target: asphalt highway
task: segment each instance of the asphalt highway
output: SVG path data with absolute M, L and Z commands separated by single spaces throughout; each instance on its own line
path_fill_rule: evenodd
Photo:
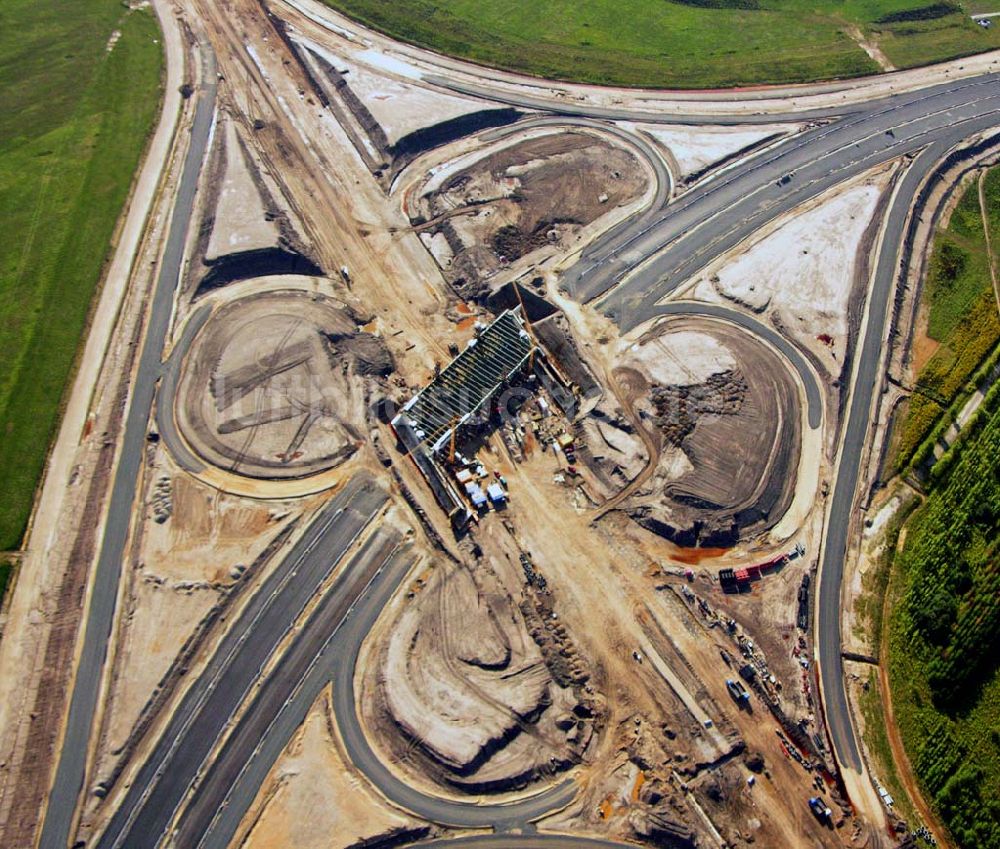
M 171 352 L 169 359 L 163 366 L 156 410 L 157 429 L 167 449 L 178 464 L 187 471 L 197 473 L 204 469 L 204 464 L 195 456 L 179 433 L 175 418 L 175 396 L 184 359 L 194 339 L 211 315 L 211 306 L 205 303 L 187 319 L 180 337 Z
M 358 603 L 371 604 L 365 597 L 398 549 L 400 535 L 391 528 L 381 528 L 371 535 L 343 568 L 270 676 L 263 681 L 250 706 L 226 741 L 180 817 L 172 841 L 176 846 L 226 849 L 275 761 L 302 725 L 310 708 L 331 677 L 327 667 L 339 650 L 340 633 Z M 395 571 L 390 563 L 390 579 L 402 576 L 412 563 L 412 557 L 403 556 Z
M 202 44 L 202 82 L 189 144 L 154 291 L 149 321 L 126 418 L 122 447 L 115 473 L 99 557 L 95 568 L 85 627 L 64 736 L 59 751 L 59 759 L 46 810 L 39 843 L 41 849 L 66 849 L 84 779 L 92 725 L 101 687 L 103 669 L 113 622 L 117 596 L 148 426 L 164 344 L 194 204 L 197 183 L 210 133 L 215 108 L 216 88 L 215 58 L 209 46 Z
M 186 805 L 173 838 L 174 845 L 198 849 L 227 849 L 268 773 L 299 728 L 322 690 L 333 682 L 334 710 L 341 735 L 351 760 L 388 799 L 430 821 L 446 825 L 506 829 L 527 827 L 531 821 L 570 802 L 576 791 L 572 780 L 519 802 L 502 805 L 463 803 L 424 794 L 400 781 L 383 764 L 368 743 L 357 714 L 353 679 L 362 642 L 414 564 L 409 548 L 399 547 L 396 534 L 379 530 L 351 560 L 287 652 L 273 676 L 267 679 Z
M 886 219 L 882 249 L 869 296 L 869 321 L 855 358 L 855 374 L 823 548 L 820 581 L 817 641 L 827 723 L 839 763 L 860 771 L 860 754 L 849 712 L 841 658 L 840 591 L 863 448 L 867 437 L 888 309 L 906 220 L 920 183 L 949 149 L 972 136 L 1000 125 L 1000 75 L 990 74 L 881 99 L 836 116 L 836 110 L 789 115 L 787 119 L 834 118 L 701 184 L 680 198 L 616 228 L 590 244 L 562 279 L 561 286 L 581 302 L 601 299 L 598 306 L 626 332 L 660 315 L 693 312 L 691 306 L 661 302 L 718 256 L 799 205 L 877 165 L 905 156 L 912 158 Z M 814 377 L 798 350 L 772 330 L 732 312 L 726 317 L 778 346 L 795 365 L 805 383 L 811 426 L 819 423 L 820 393 Z M 554 106 L 551 101 L 506 96 L 498 99 L 519 106 L 578 115 L 578 106 Z M 628 110 L 587 110 L 589 118 L 651 120 Z M 471 95 L 474 89 L 434 79 L 435 83 Z M 727 123 L 717 118 L 694 117 L 686 123 Z M 711 314 L 716 307 L 699 304 L 696 313 Z M 754 119 L 734 119 L 728 123 L 755 123 Z M 672 116 L 662 119 L 670 123 L 685 123 Z
M 924 146 L 941 141 L 955 143 L 1000 123 L 1000 77 L 993 75 L 986 81 L 967 83 L 952 92 L 941 92 L 931 100 L 875 110 L 863 116 L 853 116 L 810 131 L 698 187 L 664 208 L 658 219 L 593 243 L 566 275 L 561 284 L 580 301 L 590 301 L 603 295 L 600 307 L 625 330 L 645 322 L 655 305 L 714 259 L 784 213 L 875 166 L 905 155 L 917 154 Z
M 989 74 L 842 109 L 745 117 L 661 116 L 621 109 L 601 109 L 507 94 L 427 76 L 425 80 L 449 89 L 551 114 L 522 122 L 510 131 L 548 123 L 594 127 L 620 136 L 649 161 L 658 181 L 651 205 L 591 243 L 561 283 L 579 301 L 594 302 L 626 332 L 661 315 L 696 314 L 732 321 L 778 348 L 797 370 L 805 387 L 810 427 L 822 422 L 822 391 L 803 354 L 785 338 L 753 318 L 721 306 L 661 302 L 714 259 L 783 214 L 873 167 L 903 156 L 913 157 L 886 217 L 883 243 L 869 296 L 868 322 L 858 348 L 821 560 L 817 638 L 826 719 L 839 762 L 860 770 L 861 760 L 848 708 L 840 651 L 840 592 L 852 514 L 883 349 L 883 337 L 907 216 L 921 181 L 953 144 L 1000 124 L 1000 75 Z M 571 778 L 514 804 L 480 804 L 433 797 L 402 782 L 369 746 L 356 709 L 354 678 L 361 644 L 413 563 L 391 531 L 379 529 L 342 571 L 268 678 L 260 675 L 304 609 L 387 498 L 370 479 L 359 476 L 329 502 L 229 628 L 205 670 L 181 700 L 145 762 L 137 770 L 97 847 L 155 847 L 182 808 L 175 845 L 221 849 L 227 846 L 266 775 L 322 689 L 332 681 L 334 711 L 349 758 L 389 800 L 433 823 L 463 828 L 494 828 L 498 834 L 422 843 L 429 849 L 615 847 L 623 844 L 532 832 L 531 822 L 573 800 L 577 787 Z M 159 428 L 171 450 L 188 469 L 199 464 L 175 433 L 171 402 L 183 353 L 208 315 L 207 309 L 193 316 L 165 370 L 161 359 L 215 105 L 215 57 L 203 46 L 204 79 L 150 313 L 93 586 L 65 736 L 41 835 L 41 849 L 66 849 L 81 789 L 157 377 L 164 379 Z M 680 198 L 670 202 L 670 175 L 662 158 L 643 140 L 601 121 L 624 120 L 671 123 L 744 124 L 821 118 L 830 120 L 699 183 Z M 253 692 L 246 712 L 233 724 L 233 716 Z
M 464 83 L 436 74 L 425 74 L 420 76 L 427 84 L 462 95 L 485 99 L 511 106 L 572 117 L 583 117 L 609 121 L 626 121 L 688 125 L 735 125 L 772 124 L 784 120 L 797 121 L 822 119 L 859 109 L 855 104 L 844 109 L 824 109 L 806 110 L 787 115 L 764 112 L 754 115 L 697 114 L 660 114 L 647 110 L 593 106 L 552 98 L 523 95 L 510 91 L 493 89 L 487 86 Z
M 413 554 L 405 547 L 397 548 L 395 536 L 379 532 L 345 567 L 342 578 L 335 583 L 288 653 L 282 658 L 280 669 L 264 685 L 182 814 L 174 844 L 197 849 L 226 849 L 274 763 L 301 725 L 322 689 L 333 683 L 333 707 L 341 737 L 352 762 L 391 801 L 429 821 L 460 827 L 493 827 L 499 830 L 528 828 L 531 821 L 572 801 L 576 788 L 571 780 L 522 801 L 500 805 L 459 802 L 425 794 L 405 784 L 387 769 L 367 741 L 356 710 L 354 679 L 361 645 L 385 607 L 412 568 Z M 568 844 L 554 843 L 554 849 Z
M 949 144 L 939 141 L 920 154 L 904 177 L 887 217 L 883 242 L 870 293 L 868 325 L 856 357 L 855 374 L 830 508 L 819 576 L 817 623 L 817 641 L 819 665 L 822 682 L 824 712 L 837 757 L 841 764 L 860 772 L 862 767 L 861 756 L 851 720 L 841 654 L 841 590 L 854 502 L 859 480 L 861 459 L 867 437 L 876 387 L 881 384 L 879 364 L 883 348 L 883 337 L 909 211 L 923 178 L 946 154 Z
M 153 749 L 137 773 L 96 845 L 102 849 L 155 847 L 233 715 L 260 677 L 260 672 L 345 553 L 385 503 L 386 495 L 365 476 L 354 477 L 321 511 L 281 563 L 270 574 L 229 629 L 199 679 L 187 690 Z
M 761 111 L 756 114 L 738 114 L 658 113 L 650 110 L 588 105 L 553 97 L 537 97 L 475 84 L 464 83 L 436 74 L 421 73 L 421 79 L 427 84 L 462 95 L 481 98 L 524 109 L 567 116 L 578 116 L 608 121 L 621 121 L 699 126 L 706 125 L 740 125 L 771 124 L 787 121 L 799 122 L 829 119 L 864 112 L 874 104 L 884 104 L 892 107 L 928 97 L 986 76 L 968 78 L 938 84 L 870 100 L 867 104 L 854 103 L 814 109 L 783 112 Z M 769 97 L 766 90 L 734 93 L 734 97 Z

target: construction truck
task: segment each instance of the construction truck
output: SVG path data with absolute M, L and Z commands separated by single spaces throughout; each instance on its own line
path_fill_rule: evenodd
M 809 798 L 809 806 L 812 812 L 817 819 L 823 822 L 829 822 L 832 820 L 833 812 L 827 805 L 822 796 Z
M 726 682 L 727 689 L 730 695 L 738 705 L 742 707 L 749 704 L 750 699 L 750 695 L 741 682 L 733 679 L 727 679 Z

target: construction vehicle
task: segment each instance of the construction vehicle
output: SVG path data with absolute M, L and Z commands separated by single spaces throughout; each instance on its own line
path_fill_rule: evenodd
M 808 804 L 812 812 L 817 819 L 823 822 L 828 822 L 832 820 L 833 812 L 827 805 L 822 796 L 809 798 Z
M 726 679 L 726 685 L 730 695 L 733 699 L 740 707 L 749 706 L 750 695 L 741 682 L 733 679 Z

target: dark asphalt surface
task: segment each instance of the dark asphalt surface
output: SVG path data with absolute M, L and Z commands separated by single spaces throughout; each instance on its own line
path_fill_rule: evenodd
M 879 164 L 918 151 L 927 144 L 949 138 L 959 140 L 996 124 L 1000 115 L 1000 76 L 992 75 L 986 81 L 966 84 L 925 99 L 887 107 L 881 102 L 865 114 L 851 116 L 804 133 L 730 171 L 704 183 L 667 205 L 653 222 L 646 220 L 626 230 L 620 229 L 592 243 L 560 283 L 576 299 L 586 302 L 604 296 L 599 306 L 626 331 L 648 320 L 650 308 L 718 256 L 775 218 L 827 190 Z
M 73 686 L 67 722 L 40 838 L 40 849 L 66 849 L 84 779 L 92 725 L 101 686 L 103 668 L 113 622 L 120 577 L 157 378 L 193 208 L 197 184 L 212 123 L 216 93 L 215 57 L 205 44 L 201 51 L 204 82 L 198 94 L 199 99 L 169 230 L 153 296 L 150 318 L 128 409 L 120 457 L 113 482 L 99 558 L 96 565 L 81 651 Z
M 391 528 L 376 530 L 342 570 L 271 675 L 265 681 L 202 780 L 191 803 L 185 809 L 172 840 L 179 847 L 213 847 L 227 849 L 272 766 L 300 728 L 317 697 L 330 680 L 329 663 L 339 650 L 338 635 L 356 606 L 398 550 L 400 535 Z M 409 555 L 388 572 L 401 578 L 413 562 Z
M 870 294 L 869 322 L 857 356 L 856 376 L 850 401 L 828 519 L 820 572 L 817 620 L 819 666 L 822 679 L 825 716 L 838 759 L 845 766 L 860 772 L 862 762 L 850 715 L 841 655 L 841 592 L 851 519 L 876 388 L 882 382 L 878 367 L 883 347 L 883 338 L 909 210 L 923 178 L 945 155 L 949 146 L 946 141 L 930 147 L 916 159 L 900 185 L 895 199 L 888 213 L 883 242 Z
M 788 115 L 788 119 L 835 118 L 830 123 L 813 129 L 701 185 L 656 212 L 655 208 L 595 240 L 561 280 L 561 286 L 581 302 L 602 298 L 598 306 L 626 332 L 662 314 L 689 313 L 691 307 L 659 303 L 719 255 L 732 248 L 771 221 L 829 189 L 877 165 L 904 156 L 914 157 L 886 218 L 883 246 L 870 294 L 870 321 L 856 356 L 856 372 L 822 554 L 817 640 L 827 722 L 837 757 L 844 766 L 861 769 L 860 753 L 849 713 L 841 656 L 840 601 L 849 527 L 869 423 L 893 281 L 906 218 L 921 181 L 953 145 L 1000 124 L 1000 75 L 994 73 L 897 95 L 851 107 Z M 463 93 L 491 97 L 516 106 L 605 119 L 657 120 L 644 113 L 615 109 L 597 110 L 539 99 L 504 96 L 473 86 L 456 85 L 434 78 L 434 83 Z M 806 387 L 810 426 L 817 426 L 821 417 L 820 390 L 798 349 L 770 329 L 734 312 L 724 316 L 775 344 L 796 365 Z M 758 123 L 762 115 L 723 121 L 707 116 L 662 116 L 664 123 Z M 713 314 L 717 307 L 699 304 L 698 314 Z
M 102 849 L 155 847 L 227 724 L 259 677 L 260 671 L 343 555 L 385 503 L 386 494 L 375 487 L 370 479 L 361 475 L 353 480 L 322 509 L 282 562 L 273 570 L 225 635 L 202 675 L 186 692 L 148 758 L 144 762 L 97 844 Z
M 576 788 L 570 780 L 523 801 L 502 805 L 462 803 L 427 795 L 403 783 L 385 767 L 367 742 L 355 708 L 354 675 L 361 645 L 385 607 L 412 568 L 414 558 L 407 547 L 396 549 L 396 538 L 377 534 L 374 541 L 357 554 L 304 629 L 296 644 L 282 660 L 277 685 L 269 679 L 184 812 L 175 844 L 198 849 L 226 849 L 269 771 L 298 729 L 321 691 L 333 681 L 333 708 L 340 733 L 351 760 L 388 799 L 426 819 L 443 825 L 507 829 L 527 826 L 531 821 L 572 801 Z
M 839 760 L 848 767 L 861 767 L 847 705 L 840 654 L 840 590 L 850 519 L 877 378 L 882 338 L 905 219 L 919 182 L 950 145 L 1000 122 L 1000 75 L 991 74 L 851 107 L 787 115 L 787 120 L 836 117 L 832 123 L 809 131 L 701 185 L 668 205 L 669 180 L 660 180 L 654 205 L 592 244 L 565 277 L 564 286 L 580 300 L 594 301 L 625 330 L 682 308 L 657 303 L 714 258 L 783 213 L 877 164 L 930 147 L 911 165 L 887 217 L 885 245 L 876 270 L 868 328 L 860 349 L 822 557 L 818 638 L 827 720 Z M 390 800 L 436 823 L 464 827 L 519 828 L 574 798 L 573 780 L 512 805 L 481 805 L 437 799 L 402 783 L 382 764 L 367 743 L 354 707 L 353 674 L 361 643 L 410 566 L 408 558 L 393 557 L 357 589 L 386 551 L 381 548 L 363 563 L 352 561 L 351 571 L 360 570 L 344 596 L 331 594 L 291 648 L 294 663 L 287 672 L 267 681 L 231 745 L 231 755 L 214 762 L 192 800 L 192 837 L 215 806 L 217 814 L 200 838 L 205 846 L 222 846 L 240 808 L 246 808 L 313 693 L 332 677 L 335 712 L 350 758 Z M 259 670 L 322 579 L 322 567 L 331 568 L 385 497 L 365 482 L 339 497 L 358 500 L 353 508 L 327 507 L 277 571 L 288 583 L 251 601 L 260 621 L 238 620 L 200 680 L 191 688 L 97 845 L 154 847 L 234 711 L 259 676 Z M 214 110 L 215 60 L 203 50 L 206 73 L 159 276 L 115 480 L 64 742 L 41 838 L 42 849 L 65 849 L 80 790 L 149 417 L 197 183 Z M 656 116 L 624 110 L 553 106 L 551 102 L 497 96 L 493 91 L 443 82 L 447 88 L 558 114 L 588 126 L 601 119 L 721 124 L 774 123 L 775 115 L 725 119 L 707 116 Z M 496 836 L 429 842 L 426 846 L 610 847 L 618 844 L 552 835 Z M 811 426 L 821 416 L 819 387 L 799 352 L 763 325 L 719 306 L 724 315 L 778 346 L 798 369 L 806 388 Z M 303 665 L 325 632 L 332 635 L 303 673 Z M 663 159 L 646 154 L 660 176 Z M 698 314 L 713 314 L 711 305 L 698 305 Z
M 840 600 L 849 528 L 869 421 L 892 285 L 906 219 L 920 182 L 949 149 L 974 133 L 1000 124 L 1000 113 L 995 111 L 970 119 L 964 114 L 979 107 L 971 103 L 953 116 L 954 122 L 916 137 L 927 147 L 910 165 L 887 216 L 882 250 L 870 295 L 870 321 L 856 357 L 857 377 L 849 407 L 838 472 L 823 545 L 817 639 L 820 670 L 823 682 L 824 710 L 835 752 L 841 765 L 861 770 L 860 752 L 849 712 L 841 655 Z M 605 299 L 601 306 L 626 330 L 652 319 L 668 306 L 656 304 L 720 252 L 728 249 L 773 217 L 789 210 L 806 198 L 796 196 L 767 205 L 748 198 L 736 202 L 734 210 L 754 203 L 755 211 L 722 213 L 688 238 L 680 237 Z M 838 171 L 807 186 L 809 197 L 845 179 Z M 792 183 L 821 166 L 801 167 Z M 769 196 L 780 189 L 772 183 L 764 186 L 763 193 Z M 711 250 L 700 254 L 695 246 L 707 240 Z M 712 308 L 706 304 L 701 311 L 709 314 Z M 851 171 L 858 164 L 852 159 Z
M 784 113 L 766 112 L 750 115 L 731 115 L 684 113 L 658 113 L 648 110 L 613 107 L 601 107 L 548 97 L 536 97 L 492 89 L 487 86 L 459 82 L 434 74 L 421 74 L 422 80 L 431 85 L 463 95 L 482 98 L 514 107 L 567 116 L 577 116 L 601 120 L 690 125 L 717 125 L 728 126 L 778 123 L 784 121 L 797 122 L 828 119 L 864 112 L 876 104 L 893 107 L 934 95 L 943 90 L 948 90 L 983 77 L 950 81 L 914 91 L 904 92 L 870 100 L 866 103 L 857 103 Z M 764 88 L 756 90 L 733 92 L 730 98 L 744 100 L 769 99 L 774 97 Z M 850 80 L 840 86 L 845 89 L 851 85 Z

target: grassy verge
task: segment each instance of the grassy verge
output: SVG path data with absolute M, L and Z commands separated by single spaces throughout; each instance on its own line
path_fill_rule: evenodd
M 1000 391 L 989 392 L 978 417 L 963 436 L 949 460 L 932 476 L 932 488 L 924 504 L 909 518 L 904 548 L 895 556 L 893 582 L 900 592 L 888 620 L 889 670 L 896 720 L 919 781 L 958 844 L 965 849 L 1000 849 L 1000 549 L 1000 478 L 994 473 L 1000 448 Z
M 148 9 L 131 10 L 116 0 L 70 3 L 57 0 L 5 0 L 0 15 L 0 203 L 4 216 L 4 238 L 0 244 L 0 473 L 4 478 L 4 497 L 0 502 L 0 550 L 19 546 L 50 442 L 57 428 L 61 403 L 114 230 L 145 143 L 158 112 L 163 58 L 156 19 Z
M 869 755 L 872 759 L 877 778 L 893 798 L 895 810 L 914 828 L 919 819 L 916 811 L 910 801 L 903 784 L 899 777 L 886 729 L 884 707 L 877 674 L 871 671 L 859 698 L 859 705 L 864 723 L 864 742 Z
M 1000 0 L 965 0 L 962 4 L 966 12 L 970 15 L 1000 12 Z
M 888 592 L 898 596 L 898 587 L 890 586 L 893 560 L 902 527 L 919 503 L 919 498 L 901 488 L 897 495 L 901 502 L 882 532 L 880 548 L 873 555 L 876 563 L 863 577 L 863 591 L 856 600 L 857 621 L 875 654 L 879 654 Z M 864 683 L 857 701 L 863 718 L 865 747 L 872 762 L 872 768 L 877 778 L 893 797 L 896 811 L 914 828 L 919 819 L 899 775 L 886 728 L 884 702 L 878 674 L 872 670 Z M 889 609 L 893 607 L 893 599 L 889 600 Z
M 2 606 L 9 585 L 16 568 L 16 562 L 8 557 L 0 556 L 0 606 Z
M 632 86 L 707 88 L 763 83 L 790 83 L 877 73 L 878 66 L 849 34 L 855 30 L 881 45 L 892 62 L 900 67 L 909 67 L 1000 47 L 1000 26 L 985 30 L 973 23 L 957 3 L 916 0 L 822 0 L 816 3 L 791 0 L 512 0 L 484 4 L 478 0 L 325 0 L 330 6 L 396 38 L 476 62 L 547 77 Z
M 933 435 L 944 411 L 972 389 L 970 383 L 983 363 L 1000 343 L 1000 322 L 992 283 L 977 184 L 974 180 L 966 189 L 946 227 L 936 234 L 922 297 L 927 313 L 927 335 L 940 345 L 916 377 L 914 394 L 909 400 L 906 416 L 900 418 L 900 432 L 896 446 L 896 467 L 901 470 L 908 465 L 922 442 Z M 1000 246 L 1000 167 L 988 172 L 984 186 L 985 199 L 994 251 Z

